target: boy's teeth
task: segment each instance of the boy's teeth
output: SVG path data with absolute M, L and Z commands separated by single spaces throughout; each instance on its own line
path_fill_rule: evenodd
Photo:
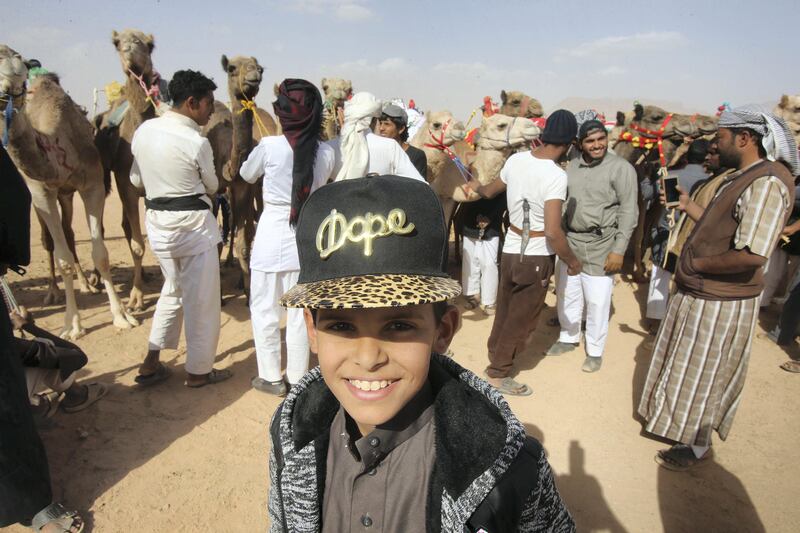
M 374 381 L 349 380 L 352 385 L 357 388 L 363 391 L 376 391 L 387 387 L 391 382 L 386 380 Z

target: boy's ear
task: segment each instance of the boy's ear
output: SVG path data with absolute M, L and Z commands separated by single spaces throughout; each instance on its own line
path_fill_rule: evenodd
M 307 334 L 309 342 L 309 348 L 313 353 L 318 354 L 317 337 L 316 333 L 317 333 L 313 317 L 310 310 L 306 308 L 303 313 L 306 326 L 307 330 Z
M 449 346 L 456 333 L 461 328 L 461 314 L 459 308 L 449 304 L 437 328 L 437 335 L 432 347 L 433 351 L 440 354 L 446 353 Z

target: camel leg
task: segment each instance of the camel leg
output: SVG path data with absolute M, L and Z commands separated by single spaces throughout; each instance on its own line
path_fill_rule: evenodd
M 249 265 L 251 245 L 255 234 L 254 219 L 255 212 L 253 195 L 256 188 L 245 183 L 236 183 L 231 190 L 232 200 L 231 204 L 235 230 L 231 232 L 236 235 L 235 251 L 238 258 L 243 278 L 243 289 L 246 297 L 249 301 L 250 274 Z
M 32 202 L 37 214 L 44 222 L 53 240 L 54 254 L 54 260 L 62 277 L 65 293 L 65 325 L 60 337 L 74 340 L 84 335 L 85 331 L 82 326 L 75 297 L 73 280 L 74 270 L 74 258 L 69 249 L 61 224 L 56 191 L 46 188 L 42 183 L 31 180 L 27 180 L 32 197 Z
M 73 200 L 74 193 L 71 192 L 66 194 L 59 194 L 58 200 L 61 210 L 61 222 L 65 237 L 70 250 L 75 260 L 76 267 L 75 271 L 79 289 L 82 294 L 95 294 L 99 293 L 97 286 L 100 278 L 96 275 L 93 282 L 87 279 L 87 278 L 76 251 L 74 232 L 72 228 L 73 214 L 74 213 Z
M 86 216 L 92 242 L 92 257 L 96 268 L 100 271 L 101 279 L 108 295 L 114 326 L 123 329 L 128 329 L 139 325 L 138 321 L 125 310 L 117 294 L 112 282 L 108 252 L 103 240 L 102 229 L 102 220 L 105 198 L 105 193 L 100 180 L 99 182 L 87 189 L 80 191 L 86 210 Z
M 54 245 L 52 237 L 48 230 L 45 221 L 36 209 L 36 214 L 41 230 L 41 243 L 48 256 L 49 274 L 49 278 L 48 287 L 43 301 L 43 305 L 48 306 L 63 303 L 63 299 L 56 280 L 56 273 L 54 255 Z
M 233 266 L 234 258 L 234 250 L 235 246 L 237 229 L 236 220 L 236 212 L 242 209 L 235 204 L 239 201 L 233 191 L 238 187 L 236 185 L 230 184 L 226 192 L 228 200 L 228 211 L 227 215 L 228 223 L 228 233 L 229 237 L 228 250 L 224 265 L 224 266 L 229 267 Z M 226 215 L 223 210 L 223 217 L 226 217 Z
M 117 180 L 117 187 L 123 206 L 123 213 L 122 228 L 129 246 L 134 267 L 132 285 L 127 305 L 128 309 L 138 312 L 144 310 L 143 289 L 143 258 L 145 247 L 144 240 L 139 219 L 139 194 L 128 180 L 125 184 L 124 180 Z

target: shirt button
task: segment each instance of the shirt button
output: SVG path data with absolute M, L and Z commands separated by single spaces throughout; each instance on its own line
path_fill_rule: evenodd
M 375 476 L 377 472 L 376 468 L 372 468 L 367 472 L 369 476 Z
M 368 528 L 372 526 L 373 522 L 373 520 L 367 515 L 363 515 L 361 518 L 361 522 L 364 527 Z
M 369 442 L 370 446 L 374 447 L 378 447 L 380 444 L 380 439 L 377 437 L 371 437 L 369 440 Z

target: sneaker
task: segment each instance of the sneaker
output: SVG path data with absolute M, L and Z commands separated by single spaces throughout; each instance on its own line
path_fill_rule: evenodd
M 548 356 L 557 356 L 574 350 L 578 347 L 579 343 L 569 343 L 557 341 L 544 353 Z
M 271 382 L 259 377 L 255 377 L 251 380 L 251 384 L 254 389 L 281 397 L 286 395 L 287 391 L 286 383 L 282 380 L 274 382 Z
M 587 356 L 582 366 L 582 371 L 589 373 L 597 372 L 601 368 L 602 362 L 602 357 L 591 357 Z

